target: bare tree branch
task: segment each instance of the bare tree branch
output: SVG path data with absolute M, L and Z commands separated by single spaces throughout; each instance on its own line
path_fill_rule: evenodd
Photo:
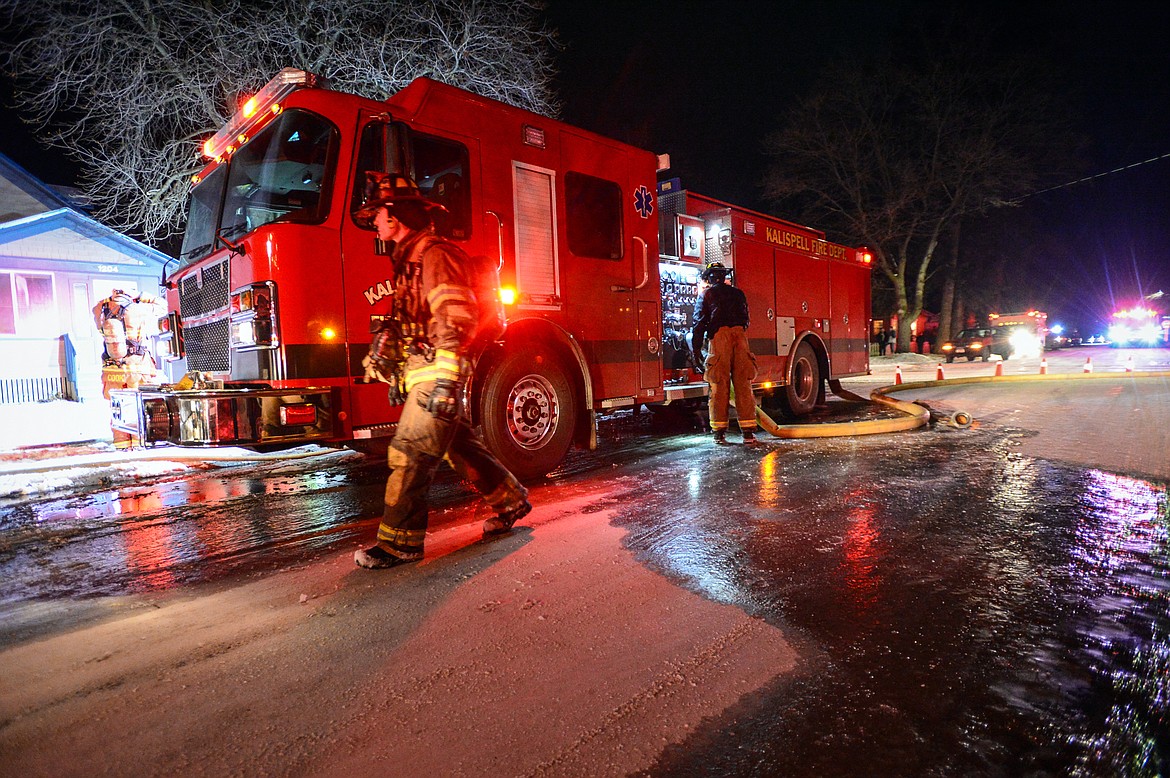
M 0 12 L 19 29 L 19 39 L 0 53 L 0 61 L 17 86 L 17 107 L 48 144 L 65 150 L 82 164 L 82 189 L 101 221 L 156 244 L 182 229 L 189 178 L 200 168 L 199 143 L 219 128 L 236 109 L 239 95 L 253 93 L 283 67 L 299 67 L 328 77 L 334 88 L 384 100 L 420 74 L 550 116 L 560 111 L 551 91 L 553 34 L 538 20 L 539 0 L 129 0 L 77 5 L 73 0 L 0 0 Z
M 873 247 L 878 268 L 893 289 L 899 322 L 899 349 L 908 347 L 909 325 L 921 313 L 932 261 L 944 235 L 953 235 L 952 225 L 970 214 L 982 213 L 1015 192 L 1027 191 L 1035 177 L 1037 149 L 1043 146 L 1047 124 L 1034 91 L 1030 91 L 1017 63 L 978 63 L 958 56 L 888 63 L 880 66 L 832 68 L 810 96 L 797 107 L 788 126 L 765 139 L 765 150 L 774 160 L 764 181 L 766 196 L 805 220 L 835 226 L 851 241 Z

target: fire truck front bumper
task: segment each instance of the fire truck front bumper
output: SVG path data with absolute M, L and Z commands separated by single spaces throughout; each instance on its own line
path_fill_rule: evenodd
M 171 390 L 143 388 L 136 390 L 115 390 L 110 393 L 113 428 L 133 435 L 142 445 L 213 446 L 255 446 L 271 444 L 297 444 L 336 438 L 334 427 L 334 409 L 340 406 L 334 389 L 323 388 L 274 389 L 234 388 L 196 390 Z

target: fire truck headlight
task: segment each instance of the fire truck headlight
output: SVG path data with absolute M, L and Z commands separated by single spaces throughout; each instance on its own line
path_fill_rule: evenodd
M 1038 339 L 1033 333 L 1027 332 L 1017 332 L 1011 335 L 1009 341 L 1014 351 L 1023 355 L 1039 353 L 1040 349 L 1040 345 Z
M 272 348 L 278 345 L 276 340 L 277 326 L 277 314 L 275 300 L 275 284 L 271 282 L 262 282 L 249 285 L 233 291 L 230 296 L 231 322 L 231 347 L 236 348 Z
M 256 335 L 253 321 L 242 321 L 233 324 L 233 335 L 232 340 L 234 345 L 239 346 L 252 346 L 256 345 Z

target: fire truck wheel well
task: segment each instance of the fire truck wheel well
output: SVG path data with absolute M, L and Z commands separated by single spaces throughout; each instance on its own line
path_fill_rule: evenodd
M 807 334 L 794 343 L 789 352 L 789 360 L 793 359 L 799 350 L 806 346 L 813 352 L 819 374 L 816 387 L 809 387 L 816 392 L 815 405 L 823 405 L 826 401 L 826 380 L 829 376 L 828 355 L 823 341 L 815 335 Z M 788 384 L 798 379 L 792 375 L 793 368 L 790 364 L 785 380 L 786 384 L 769 391 L 761 399 L 761 403 L 766 411 L 779 413 L 789 418 L 795 419 L 802 415 L 806 410 L 792 408 L 787 396 Z
M 809 335 L 802 342 L 809 343 L 812 347 L 816 355 L 820 370 L 821 378 L 819 386 L 817 390 L 817 405 L 824 405 L 827 399 L 825 386 L 827 380 L 830 376 L 830 371 L 826 346 L 822 340 L 814 335 Z
M 569 334 L 560 328 L 543 319 L 528 319 L 510 323 L 501 343 L 495 344 L 481 356 L 476 371 L 477 375 L 472 396 L 473 408 L 479 409 L 487 377 L 506 355 L 518 349 L 527 349 L 536 344 L 551 348 L 558 362 L 572 383 L 574 404 L 577 408 L 576 423 L 573 439 L 579 445 L 587 445 L 591 430 L 590 414 L 586 412 L 592 405 L 592 388 L 589 384 L 588 371 L 582 354 Z M 482 423 L 477 417 L 475 423 Z

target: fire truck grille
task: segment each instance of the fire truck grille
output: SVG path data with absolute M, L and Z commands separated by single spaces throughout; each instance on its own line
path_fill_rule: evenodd
M 183 325 L 184 348 L 188 362 L 188 369 L 216 373 L 230 372 L 229 332 L 229 262 L 225 260 L 203 269 L 201 273 L 194 273 L 178 281 L 180 312 L 184 322 L 199 320 L 204 320 L 193 326 Z M 217 315 L 216 319 L 208 321 L 206 317 Z
M 226 373 L 230 370 L 229 347 L 229 322 L 226 318 L 200 326 L 184 329 L 184 345 L 187 357 L 188 369 L 212 373 Z

